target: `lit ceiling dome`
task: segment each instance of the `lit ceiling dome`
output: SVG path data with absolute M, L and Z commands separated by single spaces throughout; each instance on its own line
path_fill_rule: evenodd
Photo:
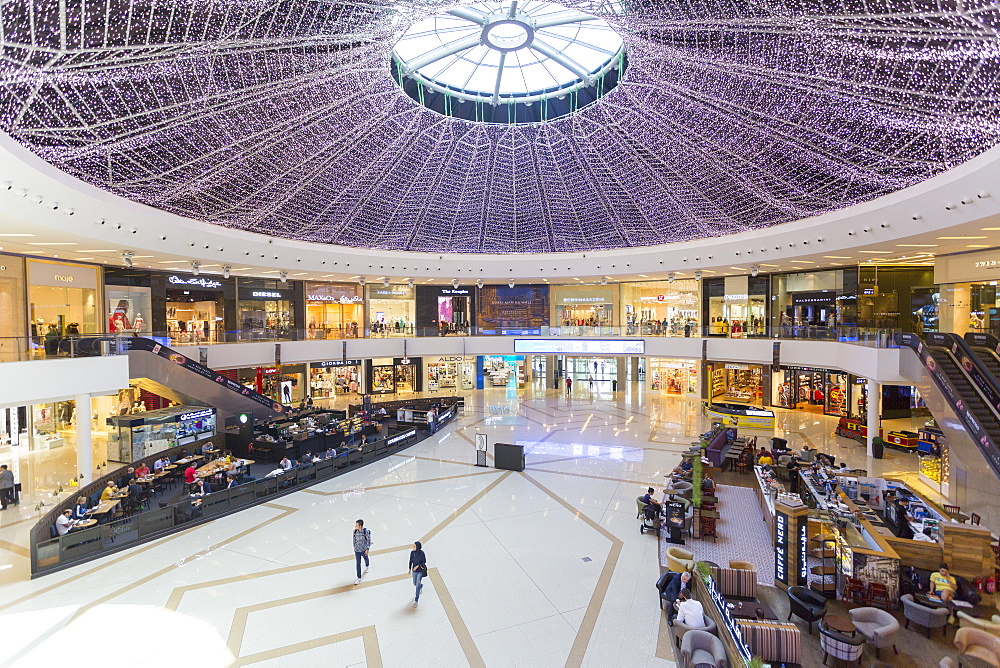
M 400 3 L 234 0 L 117 0 L 110 2 L 8 0 L 0 4 L 3 56 L 0 62 L 0 128 L 53 166 L 118 195 L 194 219 L 273 236 L 363 248 L 439 252 L 531 253 L 638 247 L 751 231 L 843 208 L 926 180 L 995 146 L 1000 138 L 998 18 L 990 4 L 845 0 L 837 3 L 673 3 L 590 1 L 472 3 L 461 9 L 470 47 L 412 69 L 436 47 L 406 49 L 418 27 L 456 13 L 456 4 L 431 1 Z M 574 89 L 600 92 L 562 109 L 554 100 Z M 579 17 L 560 26 L 538 26 L 558 11 Z M 418 100 L 419 89 L 449 100 L 449 108 Z M 500 84 L 474 72 L 498 72 L 500 53 L 507 53 Z M 512 108 L 530 102 L 536 115 L 503 117 Z M 485 110 L 478 116 L 454 110 L 464 104 Z M 473 50 L 487 55 L 468 72 Z M 438 37 L 438 47 L 455 48 L 454 39 Z

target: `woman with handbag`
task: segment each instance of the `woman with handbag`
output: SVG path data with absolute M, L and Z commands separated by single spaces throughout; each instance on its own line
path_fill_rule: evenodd
M 416 541 L 409 557 L 409 567 L 415 588 L 415 597 L 413 603 L 413 607 L 417 606 L 422 587 L 422 579 L 427 573 L 426 557 L 420 542 Z

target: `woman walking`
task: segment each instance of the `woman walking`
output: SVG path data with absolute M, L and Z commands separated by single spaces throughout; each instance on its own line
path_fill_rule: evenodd
M 427 573 L 426 558 L 420 542 L 416 541 L 409 557 L 409 567 L 415 588 L 415 597 L 413 603 L 413 607 L 417 606 L 422 587 L 422 579 Z

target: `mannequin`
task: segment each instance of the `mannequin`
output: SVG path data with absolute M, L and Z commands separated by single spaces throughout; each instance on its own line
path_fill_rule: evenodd
M 128 316 L 129 305 L 127 300 L 121 299 L 118 304 L 109 317 L 109 324 L 108 329 L 111 333 L 126 331 L 132 329 L 132 325 L 129 321 Z
M 132 324 L 134 330 L 139 331 L 143 330 L 144 324 L 144 320 L 139 312 L 137 313 L 134 320 Z

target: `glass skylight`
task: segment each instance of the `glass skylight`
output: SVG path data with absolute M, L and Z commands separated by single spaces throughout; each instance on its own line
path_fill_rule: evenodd
M 480 2 L 417 22 L 407 30 L 394 49 L 396 75 L 416 80 L 427 88 L 459 99 L 496 105 L 513 102 L 526 103 L 565 95 L 576 90 L 595 87 L 609 70 L 619 68 L 623 61 L 623 41 L 607 22 L 592 15 L 548 2 L 529 1 L 525 2 Z

